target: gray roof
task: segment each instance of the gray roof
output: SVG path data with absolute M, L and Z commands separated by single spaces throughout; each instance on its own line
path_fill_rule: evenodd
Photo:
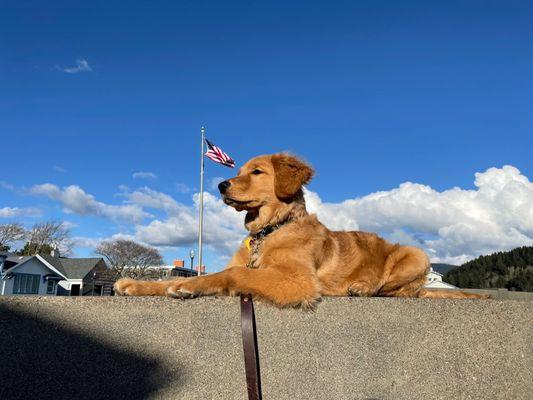
M 50 255 L 41 254 L 39 255 L 60 272 L 70 279 L 82 279 L 92 270 L 97 266 L 101 260 L 103 264 L 103 258 L 74 258 L 54 257 Z
M 55 257 L 45 254 L 39 254 L 44 260 L 69 279 L 82 279 L 96 267 L 101 266 L 104 270 L 106 267 L 103 258 L 77 258 Z M 27 261 L 36 256 L 19 256 L 12 253 L 1 253 L 7 256 L 4 267 L 4 271 L 8 270 Z
M 6 254 L 7 256 L 4 267 L 4 271 L 17 265 L 28 260 L 29 259 L 33 257 L 34 256 L 20 256 L 12 254 Z
M 8 256 L 6 260 L 7 261 L 13 262 L 18 264 L 24 262 L 34 256 L 24 256 L 10 255 L 12 256 Z

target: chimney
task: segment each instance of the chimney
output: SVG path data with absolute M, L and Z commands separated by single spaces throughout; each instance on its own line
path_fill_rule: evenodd
M 193 268 L 195 269 L 193 270 L 198 271 L 199 267 L 200 269 L 200 273 L 204 274 L 205 272 L 205 267 L 206 269 L 205 265 L 200 266 L 202 267 L 196 266 Z
M 2 274 L 5 262 L 6 258 L 7 260 L 7 255 L 1 254 L 0 255 L 0 275 Z
M 58 246 L 54 246 L 54 247 L 51 252 L 51 256 L 57 258 L 59 258 L 60 257 L 60 253 L 58 248 L 56 247 Z

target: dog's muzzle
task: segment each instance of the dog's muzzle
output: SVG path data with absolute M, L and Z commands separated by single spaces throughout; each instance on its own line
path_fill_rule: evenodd
M 218 188 L 221 194 L 225 194 L 226 190 L 231 186 L 231 183 L 227 180 L 220 183 L 219 182 Z

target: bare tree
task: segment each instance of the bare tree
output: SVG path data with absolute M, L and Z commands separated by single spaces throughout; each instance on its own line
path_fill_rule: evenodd
M 15 223 L 8 223 L 4 224 L 0 224 L 0 251 L 8 251 L 13 243 L 24 239 L 27 233 L 25 229 L 21 224 Z
M 49 253 L 52 248 L 58 248 L 62 254 L 66 254 L 70 253 L 73 247 L 73 243 L 70 238 L 71 234 L 69 229 L 64 222 L 53 220 L 47 221 L 35 224 L 27 233 L 27 242 L 22 252 L 25 255 L 32 255 L 44 252 L 45 253 Z
M 115 272 L 117 276 L 127 277 L 131 277 L 136 279 L 148 276 L 149 267 L 157 266 L 163 264 L 163 259 L 157 249 L 140 244 L 130 240 L 117 239 L 103 242 L 98 245 L 95 251 L 98 254 L 103 256 L 106 260 L 111 269 Z

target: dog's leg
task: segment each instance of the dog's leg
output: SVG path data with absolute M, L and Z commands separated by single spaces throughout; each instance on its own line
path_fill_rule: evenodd
M 408 246 L 402 246 L 397 250 L 390 254 L 385 266 L 386 272 L 385 281 L 377 294 L 379 296 L 402 297 L 417 297 L 420 290 L 427 280 L 426 275 L 429 270 L 429 259 L 423 251 L 417 248 Z
M 137 296 L 167 296 L 167 289 L 172 285 L 184 280 L 193 279 L 191 278 L 177 278 L 173 280 L 157 281 L 148 281 L 136 280 L 129 278 L 122 278 L 117 281 L 114 286 L 115 292 L 120 295 Z M 229 265 L 233 266 L 238 265 L 246 266 L 248 251 L 243 245 L 234 255 L 230 261 Z
M 361 282 L 352 282 L 348 288 L 348 295 L 352 296 L 361 297 L 370 297 L 376 294 L 380 286 L 375 284 L 373 285 L 366 282 L 359 281 Z
M 127 278 L 122 278 L 115 283 L 114 288 L 115 292 L 120 295 L 135 296 L 166 296 L 167 289 L 171 284 L 184 279 L 191 279 L 189 278 L 179 278 L 175 280 L 159 281 L 144 281 Z
M 458 290 L 440 289 L 442 290 L 434 289 L 421 289 L 418 294 L 418 297 L 423 298 L 428 298 L 451 299 L 488 299 L 491 297 L 488 295 L 462 292 Z
M 220 272 L 208 275 L 187 279 L 179 282 L 175 282 L 168 287 L 167 294 L 172 297 L 179 298 L 189 298 L 201 295 L 209 295 L 224 294 L 235 295 L 241 293 L 254 295 L 271 302 L 278 306 L 298 306 L 311 307 L 320 298 L 320 287 L 319 282 L 303 274 L 290 274 L 284 268 L 269 267 L 254 269 L 239 267 L 232 267 Z M 301 270 L 308 270 L 304 266 Z

